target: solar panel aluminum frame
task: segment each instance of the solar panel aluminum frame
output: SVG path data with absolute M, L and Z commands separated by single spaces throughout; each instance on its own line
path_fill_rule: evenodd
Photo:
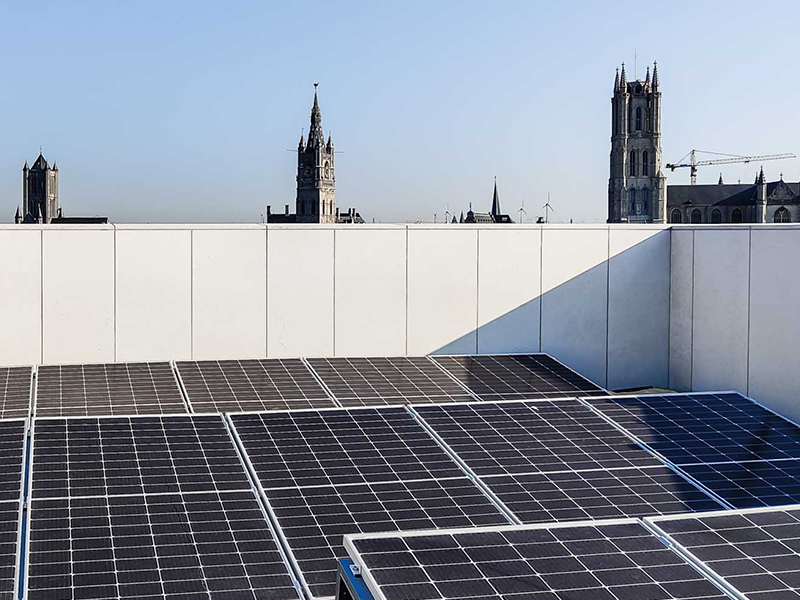
M 359 569 L 362 577 L 376 600 L 388 600 L 385 595 L 381 592 L 381 588 L 371 575 L 370 570 L 366 568 L 354 543 L 357 539 L 365 539 L 430 536 L 441 535 L 451 535 L 510 531 L 592 527 L 639 524 L 660 541 L 669 549 L 677 553 L 662 535 L 654 533 L 641 519 L 631 518 L 620 518 L 616 519 L 592 520 L 507 526 L 412 531 L 408 532 L 373 533 L 365 534 L 349 534 L 344 536 L 343 541 L 344 546 L 354 563 Z M 694 563 L 690 563 L 702 576 L 707 577 L 705 570 L 698 570 Z M 717 580 L 710 580 L 713 584 L 717 585 Z M 722 589 L 724 593 L 729 594 L 726 589 Z
M 324 391 L 334 403 L 337 408 L 345 408 L 335 396 L 330 389 L 310 363 L 306 357 L 300 357 L 299 359 L 310 372 L 316 381 L 317 381 Z
M 587 381 L 599 388 L 599 390 L 607 393 L 611 395 L 610 391 L 588 377 L 580 373 L 548 353 L 542 352 L 518 352 L 500 353 L 494 352 L 483 354 L 442 354 L 428 355 L 428 358 L 435 362 L 435 358 L 439 357 L 446 358 L 478 357 L 487 356 L 485 357 L 499 356 L 545 356 L 553 360 L 578 377 Z M 580 397 L 573 394 L 562 397 L 564 398 L 571 398 Z M 551 399 L 562 399 L 561 396 L 556 398 L 547 398 L 544 400 Z M 448 370 L 444 367 L 439 365 L 441 369 Z M 478 396 L 470 391 L 471 395 Z M 517 399 L 516 401 L 525 400 L 523 399 Z M 465 385 L 459 381 L 463 387 Z
M 792 510 L 800 510 L 800 503 L 775 507 L 763 507 L 744 509 L 714 511 L 682 515 L 667 515 L 642 518 L 644 526 L 651 531 L 666 543 L 678 554 L 716 584 L 724 589 L 729 595 L 740 600 L 748 600 L 747 596 L 729 583 L 719 574 L 708 566 L 705 562 L 698 558 L 687 548 L 681 544 L 659 526 L 659 522 L 695 518 L 708 518 Z
M 170 365 L 176 380 L 176 383 L 180 392 L 187 410 L 187 414 L 196 414 L 190 400 L 181 375 L 175 360 L 170 360 Z

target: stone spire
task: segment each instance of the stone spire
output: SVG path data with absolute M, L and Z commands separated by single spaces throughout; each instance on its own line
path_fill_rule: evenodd
M 492 206 L 491 210 L 491 214 L 493 217 L 497 216 L 501 214 L 500 204 L 496 181 L 496 177 L 495 176 L 494 186 Z
M 317 91 L 318 83 L 314 83 L 314 99 L 310 121 L 310 129 L 308 141 L 308 146 L 315 147 L 324 145 L 325 141 L 321 123 L 321 112 L 319 107 Z
M 763 169 L 763 165 L 760 170 L 760 172 L 758 176 L 757 183 L 762 184 L 765 182 L 765 178 Z
M 625 67 L 625 63 L 623 61 L 622 66 L 620 84 L 621 89 L 624 91 L 627 89 L 627 83 Z
M 616 92 L 620 89 L 619 68 L 617 68 L 616 71 L 614 85 L 614 92 Z
M 649 87 L 651 83 L 651 79 L 649 66 L 648 65 L 646 73 L 645 86 L 648 87 Z
M 653 89 L 657 89 L 659 84 L 659 81 L 657 67 L 657 61 L 654 61 L 654 67 L 653 72 L 652 85 Z
M 718 184 L 721 185 L 723 184 L 723 177 L 721 172 L 719 176 Z

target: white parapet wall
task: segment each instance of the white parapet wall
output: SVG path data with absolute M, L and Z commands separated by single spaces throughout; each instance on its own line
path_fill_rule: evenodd
M 5 317 L 0 328 L 0 364 L 64 363 L 299 356 L 419 355 L 435 353 L 549 352 L 605 387 L 622 388 L 644 385 L 667 386 L 670 378 L 670 338 L 681 333 L 670 327 L 670 265 L 676 253 L 668 226 L 411 225 L 307 226 L 221 225 L 88 225 L 84 226 L 0 226 L 0 310 Z M 672 290 L 673 311 L 678 303 Z

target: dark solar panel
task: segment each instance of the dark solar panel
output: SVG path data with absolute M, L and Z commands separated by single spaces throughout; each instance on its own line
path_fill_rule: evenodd
M 800 598 L 800 508 L 779 509 L 718 513 L 680 518 L 654 519 L 653 523 L 668 534 L 670 538 L 682 546 L 709 570 L 733 587 L 750 600 L 788 600 Z
M 697 487 L 667 467 L 632 468 L 571 472 L 492 476 L 480 478 L 517 518 L 524 523 L 532 523 L 628 517 L 640 517 L 664 514 L 686 513 L 696 511 L 721 510 L 723 506 Z
M 479 598 L 483 600 L 649 600 L 726 598 L 718 588 L 637 522 L 623 521 L 618 523 L 559 527 L 524 526 L 413 535 L 381 534 L 369 537 L 347 536 L 346 547 L 352 558 L 362 569 L 362 575 L 375 596 L 386 600 Z
M 187 410 L 169 362 L 128 363 L 45 366 L 37 368 L 37 379 L 35 415 L 40 416 L 90 416 L 187 413 Z
M 699 393 L 629 397 L 587 398 L 590 404 L 676 465 L 718 462 L 739 462 L 751 460 L 800 458 L 800 427 L 775 414 L 737 393 Z
M 251 488 L 240 459 L 221 416 L 187 416 L 44 419 L 34 419 L 32 496 L 36 498 L 131 494 L 169 492 L 245 490 Z
M 661 465 L 661 462 L 577 400 L 487 403 L 434 406 L 419 406 L 414 409 L 465 463 L 479 476 L 642 466 Z
M 17 600 L 17 568 L 19 545 L 20 505 L 19 499 L 8 502 L 0 502 L 0 600 Z
M 33 500 L 30 505 L 30 531 L 26 599 L 31 600 L 93 599 L 97 600 L 126 598 L 139 599 L 173 598 L 182 600 L 295 599 L 299 596 L 260 506 L 252 492 L 170 494 Z
M 258 414 L 233 414 L 231 419 L 263 488 L 381 482 L 450 477 L 461 477 L 463 473 L 447 454 L 404 408 L 386 408 L 382 409 L 338 409 L 319 411 L 270 412 Z
M 444 368 L 482 400 L 496 401 L 501 400 L 540 399 L 595 395 L 604 395 L 606 391 L 570 369 L 547 354 L 507 355 L 443 356 L 430 357 Z
M 26 421 L 22 419 L 0 421 L 0 501 L 17 501 L 21 499 L 23 474 L 23 464 L 25 455 L 26 435 Z
M 2 367 L 0 371 L 0 419 L 17 418 L 26 418 L 29 414 L 30 406 L 32 371 L 32 367 Z
M 368 485 L 347 485 L 266 490 L 266 495 L 312 597 L 334 596 L 336 581 L 336 559 L 346 557 L 342 536 L 349 533 L 384 531 L 398 531 L 497 524 L 507 524 L 508 520 L 471 481 L 463 478 L 399 482 Z
M 435 403 L 469 401 L 475 399 L 450 376 L 427 358 L 325 358 L 307 359 L 310 365 L 340 404 L 344 406 L 366 406 L 417 403 Z
M 192 408 L 196 412 L 235 412 L 332 407 L 334 403 L 301 359 L 275 359 L 261 360 L 248 360 L 198 361 L 177 362 L 176 365 Z
M 800 460 L 779 460 L 777 461 L 757 461 L 738 463 L 695 464 L 682 467 L 685 472 L 735 508 L 747 508 L 793 504 L 800 503 Z

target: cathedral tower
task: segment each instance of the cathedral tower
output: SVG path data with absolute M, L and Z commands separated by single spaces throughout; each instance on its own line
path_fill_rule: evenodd
M 23 222 L 30 223 L 49 223 L 59 215 L 58 169 L 56 163 L 51 168 L 41 153 L 29 169 L 27 161 L 23 168 L 23 190 L 22 211 L 17 213 L 15 219 L 17 223 Z
M 297 222 L 326 223 L 336 223 L 334 147 L 330 134 L 326 143 L 321 124 L 321 115 L 317 95 L 317 84 L 314 84 L 314 97 L 308 141 L 301 135 L 297 153 L 298 158 L 297 179 L 296 214 Z
M 624 63 L 615 78 L 612 102 L 612 122 L 609 184 L 608 189 L 608 223 L 633 222 L 645 222 L 664 223 L 666 219 L 666 178 L 661 169 L 662 152 L 661 145 L 661 96 L 657 67 L 654 63 L 652 78 L 648 67 L 645 80 L 627 81 Z

